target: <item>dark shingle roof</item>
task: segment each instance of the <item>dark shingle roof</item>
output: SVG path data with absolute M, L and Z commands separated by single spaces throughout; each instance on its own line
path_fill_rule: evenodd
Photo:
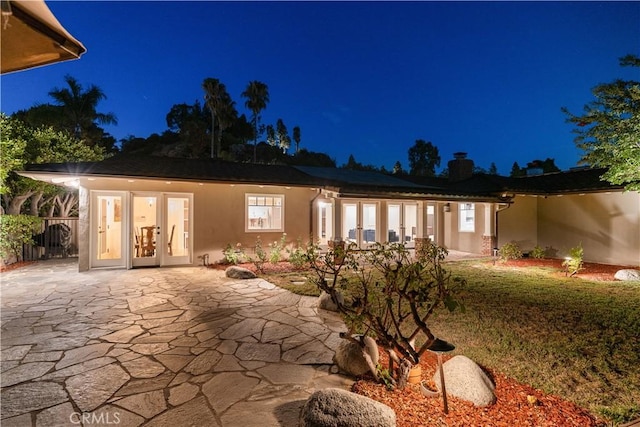
M 77 175 L 95 175 L 99 176 L 152 178 L 180 180 L 270 184 L 303 185 L 314 186 L 321 185 L 323 182 L 288 166 L 255 164 L 229 162 L 215 159 L 190 159 L 148 156 L 115 156 L 100 162 L 62 163 L 54 164 L 36 164 L 27 166 L 26 171 L 54 172 L 67 173 Z
M 517 192 L 531 194 L 551 194 L 574 193 L 604 191 L 610 191 L 624 188 L 620 185 L 614 185 L 600 178 L 607 170 L 603 169 L 579 168 L 563 172 L 557 172 L 539 175 L 514 178 L 510 179 L 509 186 L 512 191 Z
M 255 164 L 230 162 L 214 159 L 189 159 L 147 156 L 126 156 L 113 157 L 100 162 L 41 164 L 28 165 L 25 172 L 37 172 L 56 173 L 85 176 L 132 177 L 173 180 L 262 184 L 319 187 L 335 190 L 346 196 L 397 197 L 429 197 L 443 199 L 465 198 L 479 200 L 504 200 L 503 193 L 548 194 L 577 193 L 622 189 L 599 179 L 605 169 L 582 169 L 532 176 L 513 178 L 494 175 L 480 174 L 459 182 L 450 182 L 447 178 L 435 177 L 391 176 L 373 172 L 317 167 Z

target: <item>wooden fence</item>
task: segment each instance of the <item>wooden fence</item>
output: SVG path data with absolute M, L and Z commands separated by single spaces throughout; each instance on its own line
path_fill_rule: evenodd
M 24 244 L 22 252 L 22 259 L 26 261 L 45 259 L 56 257 L 66 258 L 67 257 L 74 257 L 78 255 L 78 217 L 44 217 L 40 233 L 33 236 L 34 245 Z

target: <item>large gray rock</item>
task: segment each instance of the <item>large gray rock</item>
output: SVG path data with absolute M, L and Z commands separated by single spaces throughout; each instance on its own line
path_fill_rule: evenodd
M 392 427 L 396 425 L 396 416 L 394 411 L 388 406 L 369 398 L 345 390 L 334 388 L 328 388 L 314 392 L 303 406 L 300 417 L 300 427 L 333 427 L 337 426 L 344 427 Z
M 630 269 L 623 269 L 617 271 L 614 276 L 615 280 L 626 281 L 640 281 L 640 270 Z
M 318 307 L 325 310 L 336 312 L 338 311 L 338 305 L 332 300 L 331 295 L 323 291 L 322 291 L 319 297 L 318 302 Z M 344 304 L 344 298 L 341 292 L 337 290 L 336 295 L 337 300 L 340 304 Z
M 365 347 L 364 348 L 355 342 L 346 339 L 341 341 L 336 348 L 333 360 L 340 370 L 352 376 L 358 376 L 370 371 L 369 366 L 365 357 L 365 352 L 369 355 L 374 366 L 377 364 L 379 356 L 377 345 L 373 339 L 367 336 L 364 340 Z
M 477 406 L 483 407 L 495 403 L 496 399 L 494 392 L 495 386 L 491 380 L 483 370 L 474 362 L 465 356 L 458 355 L 443 364 L 446 391 L 448 395 L 451 395 L 470 402 Z M 440 371 L 436 370 L 433 380 L 440 391 Z
M 237 279 L 253 279 L 257 277 L 253 272 L 245 268 L 234 266 L 226 268 L 225 273 L 226 277 Z

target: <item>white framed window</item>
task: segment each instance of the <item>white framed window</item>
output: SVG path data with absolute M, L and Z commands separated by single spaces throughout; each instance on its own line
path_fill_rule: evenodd
M 459 232 L 475 232 L 475 207 L 474 203 L 459 203 Z
M 245 200 L 246 208 L 245 210 L 246 214 L 245 231 L 250 232 L 269 231 L 280 232 L 284 232 L 284 195 L 270 194 L 246 194 Z

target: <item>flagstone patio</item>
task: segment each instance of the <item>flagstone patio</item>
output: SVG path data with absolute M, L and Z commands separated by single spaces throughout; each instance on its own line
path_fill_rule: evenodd
M 222 272 L 202 267 L 123 270 L 104 270 L 79 273 L 73 260 L 51 260 L 1 274 L 1 422 L 3 427 L 19 426 L 102 425 L 137 426 L 296 426 L 299 410 L 307 397 L 317 389 L 328 387 L 348 388 L 352 381 L 336 373 L 332 362 L 333 352 L 346 328 L 337 315 L 316 309 L 316 298 L 298 296 L 260 279 L 234 280 L 226 278 Z

